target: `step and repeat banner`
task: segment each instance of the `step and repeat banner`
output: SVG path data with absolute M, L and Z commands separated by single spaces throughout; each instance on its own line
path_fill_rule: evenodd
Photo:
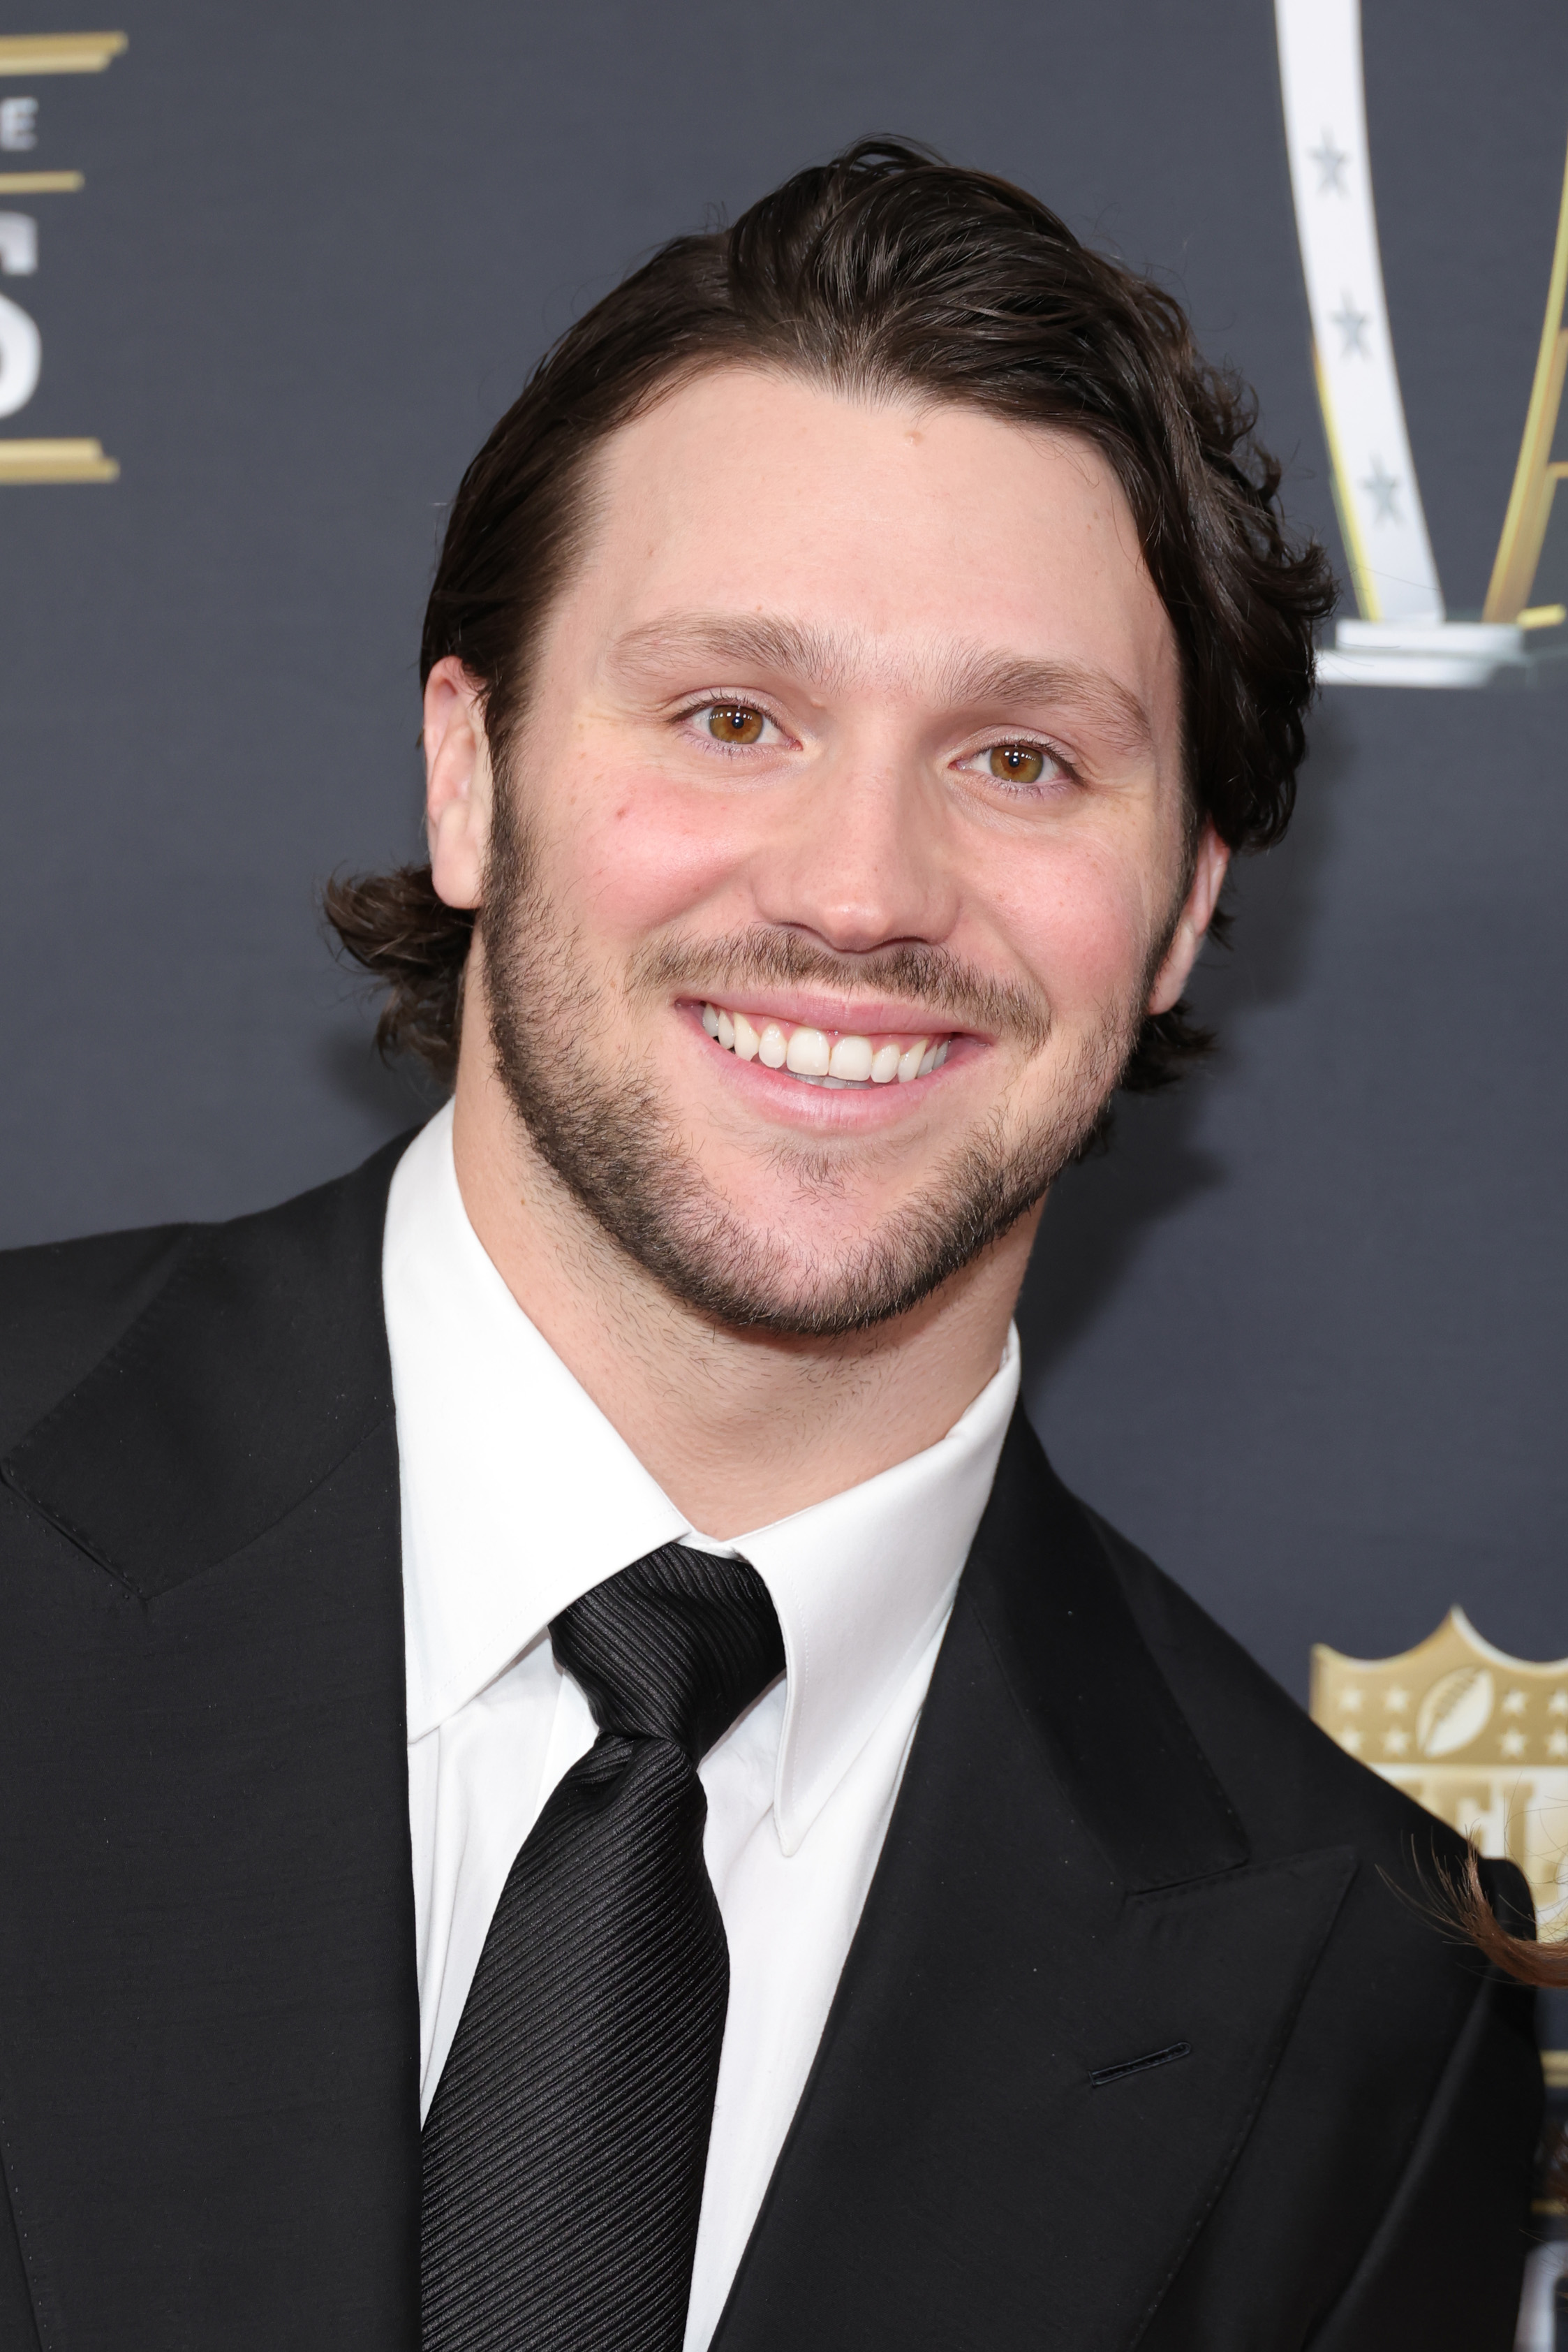
M 1204 345 L 1254 382 L 1294 518 L 1326 538 L 1343 583 L 1292 837 L 1237 877 L 1235 947 L 1207 953 L 1196 992 L 1224 1050 L 1178 1097 L 1124 1108 L 1109 1153 L 1073 1171 L 1052 1203 L 1023 1312 L 1030 1409 L 1068 1478 L 1159 1558 L 1363 1759 L 1526 1866 L 1543 1906 L 1568 1885 L 1568 1447 L 1563 1435 L 1568 1256 L 1568 15 L 1552 0 L 1212 0 L 1076 6 L 1068 0 L 784 0 L 781 5 L 447 0 L 445 5 L 147 0 L 105 24 L 41 5 L 0 28 L 0 768 L 5 801 L 0 1244 L 258 1205 L 349 1165 L 426 1108 L 410 1081 L 375 1063 L 364 1002 L 326 953 L 314 905 L 326 875 L 409 855 L 418 839 L 416 632 L 444 508 L 465 460 L 546 344 L 658 240 L 738 208 L 789 171 L 871 131 L 907 134 L 1028 184 L 1090 239 L 1153 271 L 1188 304 Z

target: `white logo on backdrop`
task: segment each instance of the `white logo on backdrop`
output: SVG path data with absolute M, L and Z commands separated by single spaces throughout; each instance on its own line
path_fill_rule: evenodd
M 0 484 L 114 480 L 120 469 L 95 438 L 31 439 L 0 436 Z M 16 78 L 102 71 L 128 45 L 124 34 L 0 36 L 0 77 Z M 43 339 L 33 315 L 11 294 L 0 293 L 0 421 L 18 415 L 33 399 L 44 372 Z M 0 275 L 8 279 L 37 275 L 41 241 L 35 215 L 0 210 Z M 40 101 L 35 94 L 20 93 L 0 98 L 0 158 L 32 152 L 39 145 Z M 79 170 L 0 169 L 0 198 L 79 194 L 85 184 Z
M 16 303 L 0 295 L 0 418 L 14 415 L 30 400 L 38 382 L 41 365 L 41 338 L 34 320 Z M 32 275 L 37 268 L 37 226 L 30 216 L 0 212 L 0 270 L 8 276 Z
M 1359 616 L 1339 621 L 1334 645 L 1319 657 L 1324 682 L 1454 687 L 1521 681 L 1552 670 L 1568 651 L 1568 607 L 1531 602 L 1556 484 L 1568 469 L 1551 461 L 1568 341 L 1562 321 L 1568 284 L 1568 179 L 1565 184 L 1540 356 L 1511 499 L 1485 606 L 1477 617 L 1452 618 L 1447 609 L 1428 536 L 1404 411 L 1386 308 L 1375 217 L 1365 106 L 1359 0 L 1275 0 L 1280 64 L 1292 193 L 1312 328 L 1314 364 L 1337 510 Z

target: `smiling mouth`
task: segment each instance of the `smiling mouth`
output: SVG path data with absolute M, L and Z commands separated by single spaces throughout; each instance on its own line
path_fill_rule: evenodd
M 721 1049 L 810 1084 L 831 1088 L 862 1088 L 895 1083 L 909 1084 L 930 1076 L 946 1061 L 952 1035 L 878 1033 L 874 1036 L 775 1021 L 759 1021 L 706 1002 L 701 1011 L 702 1027 Z

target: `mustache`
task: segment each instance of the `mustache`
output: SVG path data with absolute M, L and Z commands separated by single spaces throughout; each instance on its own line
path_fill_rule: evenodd
M 849 993 L 862 991 L 912 998 L 950 1018 L 955 1028 L 974 1028 L 1018 1042 L 1032 1052 L 1042 1049 L 1052 1029 L 1049 1006 L 1036 992 L 989 976 L 944 948 L 918 941 L 896 942 L 861 953 L 839 953 L 796 932 L 761 925 L 699 942 L 673 940 L 647 946 L 633 958 L 627 974 L 632 992 L 665 993 L 674 989 L 721 1001 L 728 989 L 815 985 Z

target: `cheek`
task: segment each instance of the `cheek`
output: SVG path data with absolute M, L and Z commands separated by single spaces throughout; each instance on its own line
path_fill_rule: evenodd
M 748 857 L 752 845 L 741 811 L 720 796 L 694 795 L 664 776 L 626 762 L 580 764 L 561 804 L 562 822 L 555 828 L 552 864 L 586 930 L 632 938 L 678 919 L 725 892 Z
M 1140 989 L 1153 936 L 1143 875 L 1130 862 L 1086 845 L 1035 860 L 1019 860 L 1008 878 L 1006 898 L 998 910 L 1015 948 L 1061 1021 L 1091 1020 Z

